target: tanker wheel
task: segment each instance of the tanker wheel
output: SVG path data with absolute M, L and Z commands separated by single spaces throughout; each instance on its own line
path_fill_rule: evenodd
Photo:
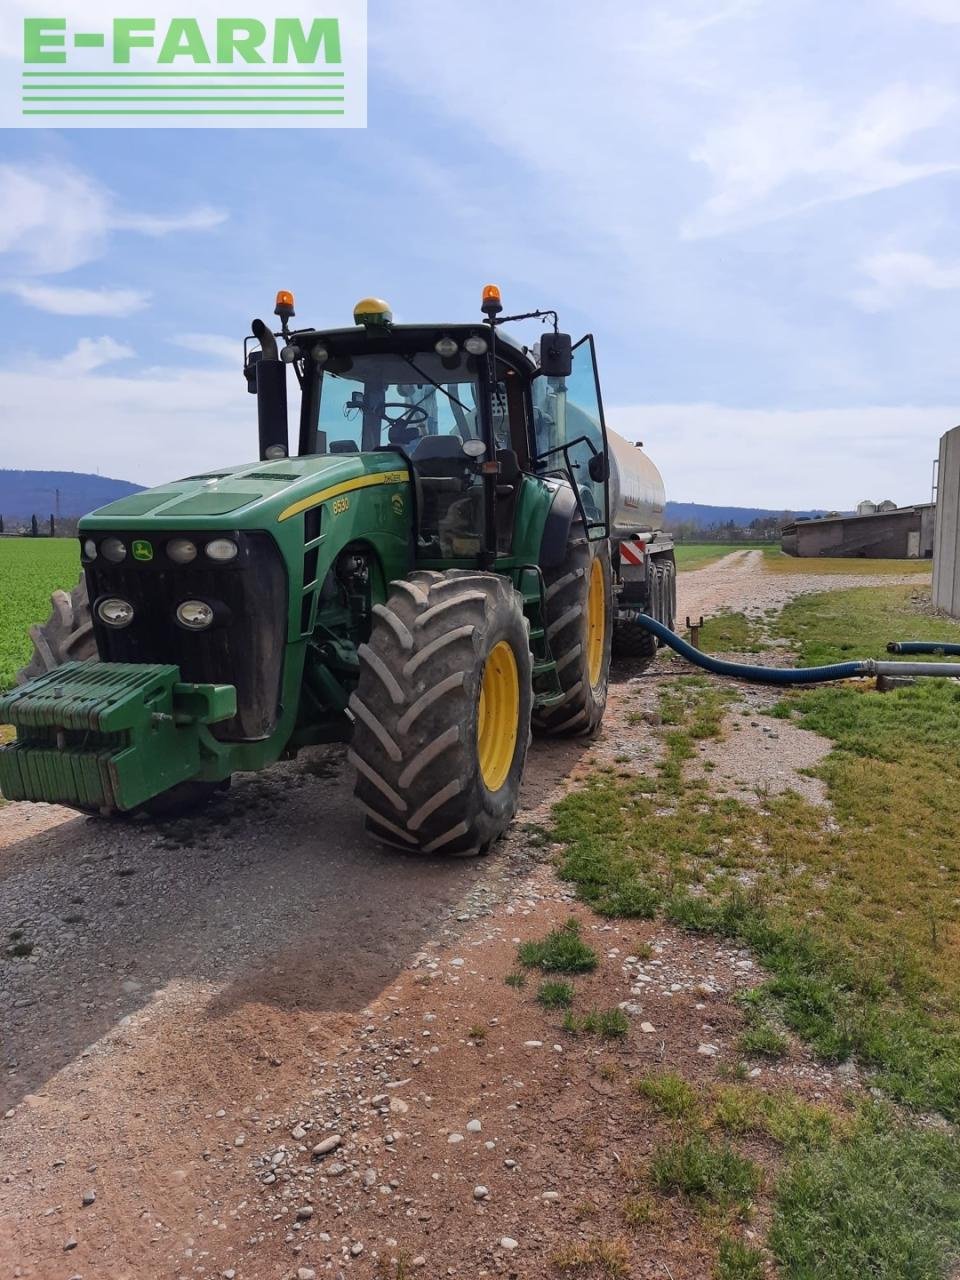
M 387 844 L 412 852 L 467 855 L 485 852 L 514 817 L 530 734 L 533 663 L 522 599 L 508 579 L 491 574 L 451 569 L 445 573 L 419 571 L 392 583 L 387 603 L 375 606 L 370 641 L 359 648 L 360 679 L 349 705 L 355 721 L 349 758 L 356 770 L 355 795 L 365 815 L 367 830 Z
M 97 651 L 85 581 L 83 577 L 71 591 L 57 590 L 51 594 L 51 614 L 45 623 L 32 625 L 29 632 L 34 648 L 30 661 L 16 675 L 17 684 L 21 684 L 56 668 L 66 662 L 97 660 Z
M 51 614 L 45 623 L 32 625 L 28 631 L 35 647 L 30 660 L 16 675 L 17 684 L 22 684 L 72 661 L 98 661 L 98 656 L 85 580 L 81 575 L 80 582 L 70 591 L 56 589 L 51 596 Z M 230 786 L 228 780 L 222 782 L 188 781 L 177 785 L 139 806 L 131 814 L 145 813 L 158 818 L 172 818 L 187 815 L 200 809 L 217 793 Z M 122 817 L 128 814 L 113 815 Z
M 634 623 L 616 621 L 614 625 L 612 652 L 614 660 L 632 663 L 636 669 L 645 670 L 656 658 L 659 643 L 653 633 Z M 659 621 L 661 611 L 661 580 L 654 563 L 648 561 L 648 595 L 644 612 Z
M 569 545 L 566 560 L 561 566 L 544 570 L 545 598 L 545 626 L 563 695 L 562 700 L 533 712 L 534 729 L 548 735 L 584 735 L 593 733 L 600 727 L 606 703 L 613 627 L 613 596 L 609 546 L 606 540 L 590 542 L 575 533 Z
M 660 605 L 661 609 L 660 619 L 671 631 L 675 631 L 676 611 L 676 574 L 675 563 L 671 560 L 663 558 L 657 561 L 656 569 L 659 580 Z

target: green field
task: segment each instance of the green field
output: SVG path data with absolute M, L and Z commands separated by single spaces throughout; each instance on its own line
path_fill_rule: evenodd
M 912 574 L 925 575 L 932 573 L 932 560 L 909 560 L 893 559 L 813 557 L 796 557 L 787 555 L 778 548 L 769 546 L 764 549 L 764 567 L 769 570 L 790 574 L 839 574 L 894 575 Z
M 50 595 L 56 588 L 71 588 L 79 578 L 79 558 L 77 541 L 71 538 L 43 539 L 0 537 L 0 689 L 11 687 L 17 670 L 25 664 L 31 654 L 31 643 L 28 632 L 29 626 L 48 617 L 50 612 Z

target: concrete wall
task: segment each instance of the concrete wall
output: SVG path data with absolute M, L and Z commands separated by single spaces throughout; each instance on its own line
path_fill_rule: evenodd
M 934 606 L 960 618 L 960 425 L 940 437 L 937 514 L 934 544 L 933 598 Z

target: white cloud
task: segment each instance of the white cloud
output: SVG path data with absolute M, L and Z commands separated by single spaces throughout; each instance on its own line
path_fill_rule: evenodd
M 148 305 L 150 295 L 142 291 L 110 288 L 88 289 L 21 281 L 2 286 L 3 290 L 16 296 L 23 302 L 37 309 L 53 314 L 65 316 L 105 316 L 120 318 L 134 314 Z
M 222 224 L 228 216 L 225 212 L 208 205 L 203 205 L 180 215 L 157 215 L 134 213 L 114 213 L 111 225 L 115 229 L 132 231 L 152 237 L 161 237 L 178 232 L 204 230 L 210 230 Z
M 625 46 L 628 50 L 656 55 L 672 54 L 685 49 L 705 33 L 718 26 L 745 17 L 758 7 L 764 0 L 730 0 L 718 7 L 712 0 L 695 0 L 684 5 L 676 4 L 669 8 L 641 9 L 636 16 L 640 20 L 637 38 L 629 40 Z
M 809 89 L 793 88 L 753 94 L 740 104 L 732 117 L 710 128 L 691 156 L 709 169 L 715 189 L 701 210 L 687 221 L 682 232 L 687 239 L 722 234 L 788 216 L 824 204 L 899 186 L 930 176 L 960 170 L 959 160 L 911 161 L 900 157 L 904 146 L 925 130 L 948 123 L 957 113 L 957 94 L 931 85 L 919 85 L 894 84 L 845 110 Z
M 72 378 L 88 374 L 106 364 L 125 359 L 132 358 L 137 354 L 133 349 L 116 341 L 107 335 L 96 338 L 81 338 L 73 350 L 66 355 L 45 365 L 46 372 L 55 376 Z
M 960 24 L 960 6 L 956 0 L 900 0 L 902 8 L 909 12 L 913 16 L 928 19 L 932 21 L 951 25 Z
M 0 396 L 7 428 L 2 465 L 16 469 L 52 465 L 67 470 L 108 474 L 148 485 L 222 465 L 253 460 L 258 456 L 255 399 L 246 393 L 242 378 L 228 370 L 150 370 L 140 375 L 111 369 L 87 373 L 78 367 L 86 361 L 88 369 L 134 354 L 109 338 L 84 340 L 56 369 L 67 376 L 51 377 L 51 365 L 37 361 L 0 371 Z
M 177 214 L 140 212 L 122 209 L 113 193 L 70 165 L 49 161 L 0 164 L 0 205 L 4 212 L 0 225 L 0 253 L 10 255 L 26 270 L 42 275 L 68 271 L 103 255 L 112 232 L 128 231 L 155 237 L 180 231 L 207 230 L 223 222 L 227 215 L 206 205 Z
M 903 301 L 913 292 L 960 290 L 960 261 L 941 262 L 921 252 L 888 251 L 872 254 L 860 262 L 860 269 L 871 281 L 870 286 L 855 291 L 852 296 L 861 308 L 871 312 L 889 309 Z
M 236 369 L 241 365 L 243 352 L 242 341 L 222 335 L 199 333 L 186 333 L 169 340 L 175 345 L 190 351 L 232 364 Z
M 957 406 L 880 405 L 816 410 L 743 409 L 713 404 L 662 404 L 607 408 L 608 425 L 631 441 L 639 439 L 664 476 L 668 499 L 709 503 L 732 503 L 776 509 L 849 509 L 864 497 L 890 497 L 901 504 L 929 501 L 931 469 L 941 435 L 960 421 Z

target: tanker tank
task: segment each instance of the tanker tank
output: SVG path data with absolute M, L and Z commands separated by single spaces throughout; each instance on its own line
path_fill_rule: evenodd
M 609 495 L 610 535 L 615 541 L 662 529 L 665 504 L 665 487 L 659 470 L 638 444 L 634 444 L 608 429 L 607 434 L 610 470 L 608 491 Z

